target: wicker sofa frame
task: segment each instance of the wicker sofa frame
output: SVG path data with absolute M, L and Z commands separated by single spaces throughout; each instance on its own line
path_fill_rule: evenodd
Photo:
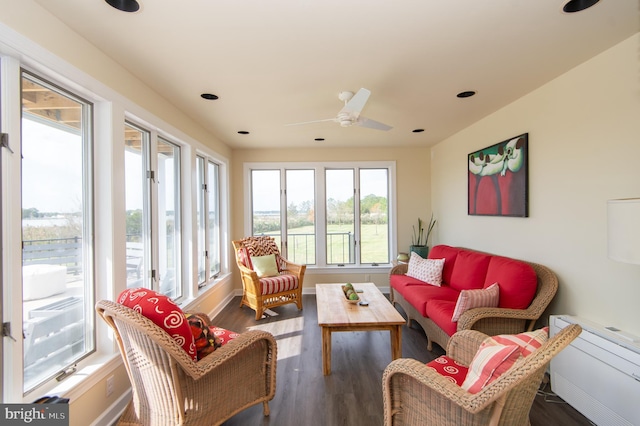
M 556 275 L 548 268 L 536 263 L 522 261 L 533 268 L 537 276 L 537 285 L 535 297 L 527 309 L 479 308 L 471 309 L 463 313 L 457 323 L 457 331 L 468 330 L 478 330 L 487 335 L 512 334 L 533 330 L 536 322 L 543 313 L 557 292 L 558 282 Z M 400 294 L 390 287 L 390 295 L 391 303 L 400 305 L 407 316 L 407 325 L 409 325 L 412 319 L 421 325 L 427 337 L 427 349 L 431 352 L 434 342 L 446 349 L 450 336 L 438 326 L 434 321 L 418 312 L 415 307 Z M 390 271 L 390 276 L 394 274 L 406 274 L 408 267 L 408 263 L 395 265 Z

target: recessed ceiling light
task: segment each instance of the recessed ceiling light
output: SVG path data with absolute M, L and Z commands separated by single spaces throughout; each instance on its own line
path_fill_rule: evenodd
M 313 140 L 318 141 L 323 141 L 326 139 L 322 138 L 316 138 Z
M 239 134 L 246 135 L 250 133 L 249 131 L 238 131 L 237 133 Z
M 419 133 L 424 132 L 424 129 L 421 129 L 420 128 L 412 130 L 413 133 Z
M 573 13 L 582 11 L 596 4 L 600 0 L 571 0 L 565 4 L 562 10 L 567 13 Z
M 128 12 L 134 12 L 138 11 L 140 7 L 139 3 L 135 0 L 105 0 L 109 5 L 121 11 Z
M 470 97 L 475 95 L 477 93 L 474 91 L 465 91 L 458 93 L 456 96 L 459 98 L 465 98 Z
M 209 93 L 204 93 L 200 95 L 203 99 L 212 100 L 216 100 L 220 98 L 217 95 Z

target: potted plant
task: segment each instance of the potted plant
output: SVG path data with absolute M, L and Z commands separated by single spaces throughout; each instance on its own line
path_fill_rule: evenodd
M 429 222 L 425 231 L 424 223 L 420 217 L 418 220 L 417 229 L 415 225 L 413 227 L 412 244 L 410 247 L 410 252 L 414 252 L 419 255 L 423 258 L 427 258 L 429 250 L 428 241 L 431 233 L 437 221 L 434 219 L 432 214 Z

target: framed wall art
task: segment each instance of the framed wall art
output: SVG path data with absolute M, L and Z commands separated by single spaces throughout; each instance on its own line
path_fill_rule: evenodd
M 528 217 L 528 132 L 477 151 L 468 154 L 468 215 L 497 216 Z

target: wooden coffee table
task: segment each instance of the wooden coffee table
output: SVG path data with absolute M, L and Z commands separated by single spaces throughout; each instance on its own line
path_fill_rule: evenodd
M 390 331 L 391 351 L 392 361 L 401 357 L 401 328 L 406 322 L 389 301 L 373 283 L 352 283 L 356 290 L 363 290 L 359 295 L 361 299 L 368 302 L 369 306 L 348 303 L 341 288 L 342 284 L 316 284 L 316 292 L 318 323 L 322 330 L 322 345 L 323 375 L 331 375 L 331 332 L 360 331 Z

